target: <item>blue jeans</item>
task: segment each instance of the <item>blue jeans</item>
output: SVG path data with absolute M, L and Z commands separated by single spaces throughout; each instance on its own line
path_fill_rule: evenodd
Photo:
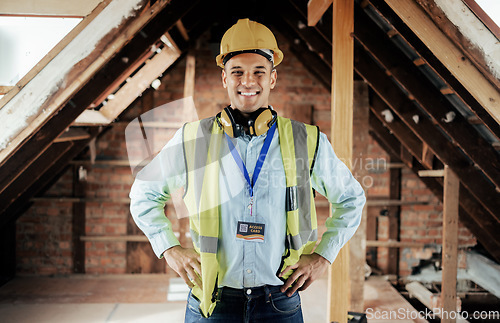
M 199 311 L 199 302 L 194 296 L 189 293 L 185 316 L 185 323 L 200 322 L 226 322 L 234 323 L 238 322 L 251 323 L 256 322 L 263 323 L 267 322 L 278 323 L 303 323 L 300 296 L 296 291 L 290 298 L 280 291 L 278 286 L 263 286 L 263 287 L 239 289 L 234 289 L 226 287 L 219 289 L 217 305 L 212 315 L 208 318 L 204 318 Z M 250 293 L 246 292 L 251 289 Z

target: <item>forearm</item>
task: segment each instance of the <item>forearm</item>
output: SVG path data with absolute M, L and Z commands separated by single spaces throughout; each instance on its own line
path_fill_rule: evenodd
M 318 153 L 318 159 L 315 166 L 312 178 L 313 187 L 321 194 L 326 197 L 331 205 L 332 213 L 325 222 L 326 230 L 321 239 L 321 241 L 315 250 L 316 253 L 322 256 L 332 263 L 334 261 L 339 251 L 354 234 L 359 225 L 362 215 L 362 210 L 366 201 L 365 194 L 361 186 L 349 170 L 345 164 L 338 159 L 326 138 L 323 134 Z
M 165 215 L 164 208 L 169 196 L 160 193 L 152 188 L 155 183 L 136 180 L 132 187 L 130 195 L 131 200 L 130 209 L 132 216 L 136 224 L 139 228 L 146 236 L 150 242 L 156 257 L 163 258 L 163 251 L 180 244 L 173 231 L 171 221 Z
M 155 158 L 143 169 L 138 173 L 130 191 L 130 211 L 135 222 L 148 238 L 157 257 L 162 259 L 164 250 L 180 244 L 174 233 L 172 228 L 172 224 L 165 215 L 165 205 L 175 191 L 185 185 L 185 179 L 184 160 L 178 157 L 183 156 L 182 143 L 182 132 L 180 129 L 169 142 Z

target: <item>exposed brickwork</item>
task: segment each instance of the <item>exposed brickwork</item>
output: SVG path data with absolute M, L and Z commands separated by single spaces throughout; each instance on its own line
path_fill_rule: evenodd
M 72 272 L 72 228 L 71 224 L 72 212 L 72 203 L 64 202 L 41 201 L 36 203 L 17 221 L 16 226 L 17 251 L 16 255 L 17 259 L 17 272 L 24 274 L 52 275 L 57 274 L 67 274 Z M 71 196 L 72 190 L 72 172 L 68 171 L 45 194 L 49 196 Z
M 72 272 L 72 204 L 67 202 L 37 202 L 17 221 L 17 243 L 18 272 L 44 275 L 57 274 L 67 274 Z M 278 68 L 278 80 L 276 89 L 272 92 L 270 102 L 281 115 L 309 123 L 313 121 L 329 136 L 330 130 L 330 93 L 304 67 L 300 61 L 290 52 L 288 44 L 278 34 L 278 40 L 286 58 Z M 86 197 L 91 198 L 106 198 L 107 202 L 87 202 L 86 207 L 86 236 L 126 235 L 129 216 L 128 204 L 121 201 L 127 198 L 133 178 L 130 167 L 95 165 L 88 168 Z M 422 249 L 401 249 L 400 274 L 407 275 L 420 258 L 428 258 L 441 242 L 442 207 L 411 171 L 403 170 L 402 196 L 405 201 L 430 201 L 429 205 L 404 206 L 401 210 L 401 240 L 428 243 L 431 247 Z M 228 103 L 227 94 L 221 85 L 220 70 L 215 64 L 206 38 L 200 38 L 199 47 L 195 52 L 196 60 L 196 75 L 194 100 L 198 118 L 212 116 Z M 389 192 L 389 172 L 385 166 L 389 156 L 370 138 L 359 139 L 367 142 L 368 150 L 365 155 L 358 155 L 353 158 L 353 169 L 362 169 L 358 179 L 367 190 L 369 198 L 387 199 Z M 127 244 L 123 242 L 86 242 L 86 272 L 94 274 L 126 273 Z M 96 141 L 97 160 L 124 160 L 128 158 L 125 137 L 125 124 L 116 124 Z M 158 107 L 183 97 L 185 68 L 185 58 L 170 69 L 161 79 L 162 85 L 154 94 L 154 106 Z M 165 106 L 162 113 L 155 114 L 154 120 L 182 124 L 186 117 L 180 105 L 170 104 Z M 45 195 L 72 196 L 72 172 L 70 169 Z M 143 107 L 144 97 L 136 100 L 128 110 L 121 116 L 121 120 L 131 120 L 149 108 Z M 175 128 L 155 133 L 155 152 L 173 135 Z M 376 211 L 378 239 L 387 239 L 387 217 L 381 216 Z M 475 245 L 475 240 L 464 226 L 460 226 L 460 246 Z M 321 233 L 323 224 L 328 214 L 328 207 L 322 206 L 317 209 Z M 387 249 L 378 248 L 378 263 L 383 265 L 387 257 Z M 168 216 L 173 219 L 174 228 L 179 228 L 172 207 L 167 207 Z
M 406 205 L 401 208 L 401 216 L 400 237 L 401 241 L 426 243 L 425 244 L 429 245 L 425 248 L 405 248 L 402 253 L 400 259 L 400 275 L 407 275 L 411 273 L 411 267 L 418 265 L 418 259 L 427 259 L 431 258 L 433 252 L 441 252 L 442 234 L 442 219 L 443 205 L 439 201 L 411 171 L 407 169 L 403 169 L 402 198 L 405 201 L 426 201 L 430 203 L 426 205 Z M 459 222 L 459 248 L 461 249 L 473 246 L 477 243 L 475 238 L 463 224 Z

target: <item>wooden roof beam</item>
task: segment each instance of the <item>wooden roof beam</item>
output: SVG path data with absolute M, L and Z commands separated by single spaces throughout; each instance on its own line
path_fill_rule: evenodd
M 114 120 L 138 97 L 149 87 L 153 80 L 157 78 L 169 67 L 175 62 L 181 53 L 168 47 L 164 47 L 160 53 L 154 56 L 151 60 L 147 61 L 145 65 L 113 96 L 115 97 L 99 110 L 108 120 Z
M 405 147 L 408 150 L 422 163 L 422 159 L 423 143 L 402 121 L 397 114 L 393 113 L 389 106 L 376 94 L 373 94 L 370 106 L 370 110 L 374 113 L 375 116 L 385 123 L 390 124 L 392 130 L 398 139 Z M 397 157 L 402 158 L 399 154 Z M 386 115 L 390 113 L 390 116 Z
M 14 86 L 0 86 L 0 95 L 4 95 L 8 93 L 8 92 L 14 88 Z
M 0 3 L 0 13 L 7 15 L 32 16 L 46 16 L 69 17 L 84 17 L 90 14 L 95 7 L 100 4 L 104 0 L 88 0 L 84 1 L 76 0 L 64 0 L 66 1 L 55 0 L 19 1 L 15 0 L 2 0 Z
M 498 261 L 500 261 L 500 243 L 497 238 L 498 227 L 492 227 L 489 225 L 494 225 L 498 226 L 498 222 L 493 219 L 489 213 L 476 200 L 462 184 L 460 191 L 460 205 L 459 214 L 460 220 L 476 237 L 491 255 Z M 391 124 L 385 124 L 371 111 L 369 121 L 372 136 L 381 146 L 385 150 L 392 155 L 405 154 L 403 151 L 409 152 L 397 138 L 391 128 Z M 434 177 L 421 177 L 420 179 L 439 200 L 443 201 L 443 186 L 442 179 Z M 413 163 L 408 166 L 417 176 L 419 171 L 427 169 L 414 158 Z
M 13 185 L 9 186 L 9 192 L 5 192 L 1 194 L 2 198 L 0 201 L 0 228 L 11 221 L 14 221 L 21 216 L 28 206 L 33 203 L 29 201 L 34 195 L 45 189 L 57 179 L 62 173 L 61 173 L 71 160 L 79 154 L 98 133 L 98 131 L 91 132 L 91 138 L 73 142 L 57 143 L 53 145 L 42 154 L 39 159 L 40 164 L 36 164 L 31 170 L 24 173 L 24 178 L 20 178 L 20 186 L 17 190 Z M 63 154 L 60 147 L 66 147 L 70 145 L 69 149 L 65 149 Z M 8 200 L 3 198 L 8 196 L 12 197 Z
M 307 8 L 308 14 L 308 26 L 315 26 L 332 3 L 332 0 L 309 0 Z
M 384 0 L 370 0 L 375 9 L 386 19 L 387 19 L 403 38 L 415 48 L 415 49 L 435 72 L 441 76 L 449 85 L 454 91 L 472 111 L 497 138 L 500 139 L 500 125 L 471 94 L 464 86 L 433 53 L 393 10 L 390 6 L 386 4 Z
M 15 154 L 4 162 L 2 166 L 11 171 L 0 173 L 0 191 L 6 189 L 15 178 L 27 168 L 51 143 L 57 136 L 64 132 L 73 120 L 92 103 L 99 91 L 107 86 L 116 76 L 121 74 L 123 65 L 120 55 L 117 55 L 109 62 L 92 78 L 92 82 L 88 82 L 78 93 L 73 96 L 71 100 L 47 121 L 38 131 L 22 144 L 22 148 L 17 150 Z M 153 44 L 170 28 L 175 24 L 175 21 L 187 11 L 197 4 L 197 2 L 188 2 L 180 0 L 173 0 L 167 3 L 170 4 L 142 28 L 141 35 L 135 37 L 123 48 L 121 52 L 126 52 L 129 59 L 128 64 L 132 64 L 143 52 Z M 151 11 L 147 11 L 148 15 Z
M 53 48 L 24 76 L 17 82 L 16 86 L 3 97 L 0 100 L 0 109 L 9 101 L 27 84 L 54 58 L 97 17 L 104 10 L 111 0 L 105 0 L 98 5 L 95 9 L 76 26 Z
M 322 58 L 316 53 L 309 50 L 306 45 L 301 39 L 301 38 L 280 16 L 276 16 L 274 23 L 279 31 L 288 39 L 292 53 L 296 55 L 301 63 L 313 74 L 320 83 L 324 85 L 327 90 L 331 92 L 331 57 L 328 59 L 328 57 Z M 325 62 L 329 60 L 329 63 Z
M 152 8 L 141 14 L 144 9 L 144 0 L 132 0 L 126 3 L 118 2 L 112 2 L 80 33 L 55 57 L 14 97 L 0 110 L 0 118 L 6 124 L 10 125 L 0 136 L 0 165 L 4 162 L 19 146 L 59 110 L 63 103 L 67 101 L 84 84 L 112 58 L 116 52 L 129 42 L 129 37 L 136 34 L 167 2 L 157 2 Z M 101 41 L 104 39 L 112 39 L 112 41 Z M 26 120 L 33 120 L 29 125 Z M 66 84 L 62 87 L 56 84 Z M 25 108 L 19 109 L 20 105 Z M 89 48 L 94 50 L 89 52 Z
M 436 56 L 478 101 L 499 124 L 500 122 L 500 94 L 495 86 L 493 86 L 490 82 L 464 53 L 435 24 L 422 8 L 413 0 L 384 0 L 398 15 L 419 37 Z
M 68 128 L 67 131 L 66 131 L 53 141 L 56 143 L 59 142 L 73 141 L 80 140 L 89 139 L 91 136 L 88 132 L 82 129 L 78 128 Z
M 355 36 L 399 82 L 415 99 L 420 105 L 456 143 L 496 186 L 500 188 L 500 170 L 496 165 L 499 161 L 495 150 L 455 108 L 420 70 L 414 64 L 386 35 L 368 16 L 362 9 L 356 8 L 356 27 Z M 454 118 L 450 123 L 445 115 L 450 112 L 456 113 Z
M 333 25 L 332 16 L 329 12 L 328 14 L 323 14 L 321 19 L 321 23 L 316 23 L 313 28 L 331 45 L 332 39 L 332 30 L 331 26 Z M 296 9 L 296 10 L 304 20 L 304 21 L 308 19 L 308 14 L 307 3 L 303 2 L 304 1 L 285 0 Z M 329 10 L 327 9 L 325 13 Z
M 73 144 L 72 142 L 60 142 L 52 145 L 43 153 L 22 173 L 15 180 L 8 188 L 0 193 L 0 215 L 24 192 L 32 185 L 33 185 L 44 172 L 55 164 L 59 158 L 72 148 Z M 11 220 L 10 214 L 4 214 L 4 216 L 0 216 L 0 227 Z
M 74 126 L 89 125 L 107 125 L 111 123 L 138 97 L 149 87 L 153 80 L 157 78 L 169 67 L 172 65 L 181 54 L 166 46 L 161 52 L 148 61 L 133 77 L 128 80 L 126 84 L 115 93 L 113 99 L 108 100 L 106 104 L 98 111 L 86 110 L 77 118 L 73 124 Z
M 317 53 L 328 65 L 331 69 L 332 48 L 330 43 L 323 38 L 314 28 L 306 27 L 305 20 L 300 14 L 295 7 L 291 5 L 289 1 L 282 1 L 280 12 L 283 20 L 288 24 L 307 46 L 309 50 Z
M 180 19 L 176 22 L 176 26 L 181 34 L 185 41 L 189 41 L 190 38 L 189 37 L 188 33 L 181 20 Z
M 462 182 L 485 208 L 498 220 L 500 220 L 497 209 L 500 210 L 500 200 L 493 184 L 486 179 L 481 172 L 477 169 L 470 162 L 435 126 L 425 115 L 417 110 L 415 105 L 387 75 L 365 51 L 358 43 L 355 47 L 355 54 L 356 60 L 355 69 L 365 80 L 380 97 L 384 100 L 394 113 L 398 115 L 404 122 L 421 140 L 426 142 L 436 155 L 444 164 L 448 164 L 452 169 L 460 178 Z M 414 121 L 416 115 L 418 118 L 418 124 Z

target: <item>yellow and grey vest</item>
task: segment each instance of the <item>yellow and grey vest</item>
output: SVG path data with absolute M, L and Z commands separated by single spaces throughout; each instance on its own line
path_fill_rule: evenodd
M 184 156 L 187 175 L 184 200 L 190 215 L 190 230 L 195 249 L 201 256 L 202 286 L 195 286 L 192 290 L 192 294 L 200 300 L 200 311 L 205 317 L 209 317 L 215 308 L 218 285 L 219 266 L 217 256 L 219 233 L 220 204 L 219 193 L 219 176 L 222 145 L 227 144 L 223 130 L 218 124 L 214 117 L 185 124 L 183 131 Z M 308 254 L 313 251 L 317 238 L 317 223 L 313 192 L 310 182 L 310 178 L 318 148 L 319 138 L 319 131 L 318 127 L 277 116 L 277 124 L 281 154 L 285 171 L 286 183 L 286 215 L 287 233 L 285 250 L 280 268 L 278 268 L 277 275 L 287 266 L 295 264 L 303 253 Z

